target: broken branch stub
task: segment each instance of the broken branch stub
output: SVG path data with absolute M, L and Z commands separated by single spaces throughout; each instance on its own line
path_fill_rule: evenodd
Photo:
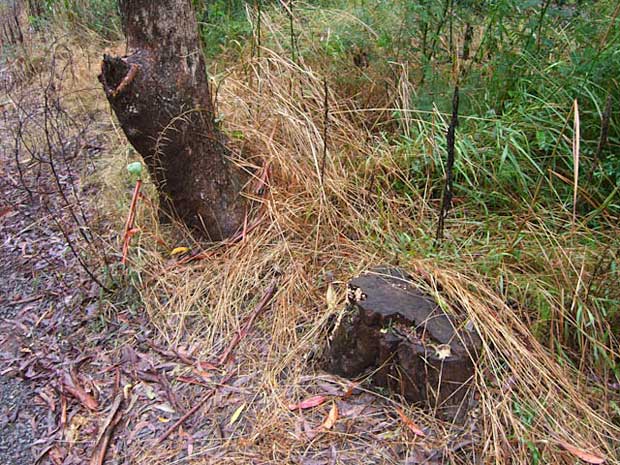
M 406 273 L 398 269 L 381 267 L 374 269 L 352 280 L 349 284 L 348 304 L 344 314 L 334 331 L 326 362 L 327 370 L 338 375 L 354 379 L 371 374 L 373 385 L 387 388 L 411 402 L 424 407 L 443 420 L 462 422 L 473 401 L 472 387 L 475 371 L 475 366 L 481 347 L 481 340 L 477 333 L 467 328 L 459 318 L 448 314 L 429 296 L 416 287 Z

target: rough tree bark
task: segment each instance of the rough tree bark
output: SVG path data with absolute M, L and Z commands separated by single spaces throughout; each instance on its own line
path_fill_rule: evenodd
M 230 161 L 224 138 L 215 125 L 211 97 L 204 59 L 200 46 L 197 23 L 190 0 L 118 0 L 128 45 L 128 55 L 123 57 L 104 56 L 100 78 L 108 99 L 129 141 L 142 156 L 160 193 L 160 217 L 178 217 L 191 228 L 205 233 L 211 240 L 219 240 L 233 235 L 243 223 L 247 203 L 240 193 L 247 176 Z

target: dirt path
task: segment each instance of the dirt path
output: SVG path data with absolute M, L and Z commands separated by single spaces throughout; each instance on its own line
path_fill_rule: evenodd
M 7 365 L 19 358 L 24 347 L 22 336 L 14 333 L 16 325 L 28 314 L 33 315 L 39 312 L 49 301 L 50 296 L 42 294 L 43 290 L 38 288 L 37 276 L 45 275 L 48 267 L 43 263 L 37 267 L 36 259 L 37 251 L 33 250 L 34 234 L 27 226 L 28 221 L 24 214 L 31 215 L 32 210 L 14 184 L 14 176 L 10 169 L 9 151 L 5 144 L 1 153 L 2 174 L 0 181 L 0 239 L 2 259 L 0 265 L 0 425 L 2 431 L 0 438 L 0 463 L 5 464 L 25 465 L 33 463 L 33 454 L 31 448 L 36 438 L 40 437 L 44 428 L 44 410 L 34 404 L 34 393 L 31 384 L 15 376 L 20 372 Z
M 0 243 L 2 258 L 0 264 L 0 381 L 0 464 L 32 464 L 36 453 L 40 453 L 36 441 L 50 434 L 55 422 L 42 405 L 42 399 L 38 394 L 41 389 L 42 381 L 32 369 L 31 360 L 23 357 L 34 350 L 40 350 L 41 342 L 60 335 L 51 317 L 54 313 L 73 308 L 77 302 L 70 285 L 84 279 L 79 269 L 68 255 L 62 233 L 49 224 L 51 220 L 36 199 L 31 199 L 20 185 L 11 144 L 15 128 L 14 113 L 5 111 L 2 126 L 2 145 L 0 153 Z
M 60 119 L 56 120 L 58 141 L 41 151 L 40 117 L 51 110 L 41 106 L 40 94 L 31 90 L 25 93 L 13 89 L 14 94 L 3 94 L 5 101 L 0 118 L 0 246 L 2 257 L 0 264 L 0 429 L 0 464 L 32 464 L 37 457 L 55 462 L 50 445 L 64 437 L 58 436 L 59 426 L 69 421 L 63 384 L 67 373 L 73 374 L 81 366 L 80 358 L 88 357 L 88 322 L 99 295 L 99 287 L 90 280 L 67 242 L 79 245 L 82 235 L 71 211 L 81 199 L 96 194 L 92 189 L 80 185 L 78 173 L 85 172 L 99 151 L 77 146 L 89 140 L 96 144 L 95 126 L 76 137 Z M 28 135 L 22 139 L 33 145 L 16 146 L 16 136 L 20 130 Z M 48 162 L 50 152 L 56 157 L 55 166 Z M 80 211 L 80 217 L 89 218 L 89 211 Z M 62 115 L 63 111 L 60 107 L 53 110 Z M 75 196 L 68 200 L 68 192 Z

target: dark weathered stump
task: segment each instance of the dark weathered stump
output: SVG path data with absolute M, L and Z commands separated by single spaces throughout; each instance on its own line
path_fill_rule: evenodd
M 211 93 L 194 10 L 189 0 L 119 0 L 119 6 L 128 43 L 128 55 L 123 57 L 104 56 L 101 73 L 99 77 L 108 100 L 129 142 L 142 156 L 159 191 L 161 218 L 172 217 L 181 219 L 187 226 L 213 240 L 219 240 L 231 237 L 242 228 L 247 218 L 249 204 L 241 192 L 248 179 L 248 174 L 234 164 L 224 136 L 217 127 Z
M 433 299 L 416 288 L 407 274 L 400 270 L 391 268 L 377 268 L 349 282 L 348 308 L 334 332 L 327 358 L 327 371 L 349 378 L 358 378 L 371 374 L 373 385 L 389 388 L 409 401 L 427 408 L 441 419 L 458 422 L 462 421 L 471 403 L 471 386 L 473 381 L 475 365 L 480 350 L 481 340 L 473 330 L 465 328 L 463 322 L 445 313 Z

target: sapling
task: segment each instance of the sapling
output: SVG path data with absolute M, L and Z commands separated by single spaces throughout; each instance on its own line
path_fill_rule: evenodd
M 139 198 L 142 181 L 141 177 L 143 168 L 142 162 L 134 162 L 127 165 L 127 169 L 133 181 L 135 178 L 135 186 L 131 202 L 128 216 L 124 230 L 122 254 L 122 258 L 121 262 L 123 265 L 126 263 L 129 246 L 131 238 L 138 230 L 134 226 L 135 216 L 138 198 Z

